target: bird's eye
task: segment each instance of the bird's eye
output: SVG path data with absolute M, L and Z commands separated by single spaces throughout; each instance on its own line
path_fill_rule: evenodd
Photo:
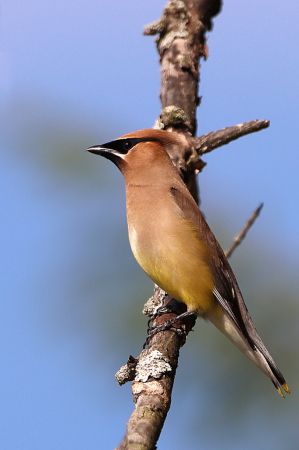
M 133 143 L 129 140 L 125 140 L 123 143 L 123 148 L 126 152 L 130 150 L 133 146 Z

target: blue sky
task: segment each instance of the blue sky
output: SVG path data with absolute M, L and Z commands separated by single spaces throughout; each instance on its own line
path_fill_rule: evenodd
M 9 0 L 1 6 L 0 48 L 1 144 L 1 252 L 0 377 L 0 445 L 3 450 L 115 448 L 124 433 L 126 422 L 133 408 L 130 386 L 118 387 L 113 376 L 130 354 L 139 355 L 144 338 L 147 320 L 141 315 L 142 305 L 151 294 L 152 286 L 131 255 L 126 232 L 124 184 L 120 174 L 109 162 L 84 152 L 87 147 L 107 141 L 134 130 L 151 127 L 160 112 L 159 94 L 160 84 L 159 63 L 153 37 L 142 37 L 143 26 L 159 18 L 165 3 L 157 0 L 146 2 L 112 0 L 108 2 L 59 1 L 43 2 Z M 222 13 L 216 19 L 208 40 L 210 56 L 202 65 L 200 91 L 203 98 L 198 114 L 198 135 L 252 119 L 270 119 L 270 128 L 232 143 L 206 156 L 207 165 L 199 180 L 203 210 L 224 247 L 228 247 L 233 237 L 262 200 L 265 204 L 261 216 L 231 261 L 257 326 L 291 386 L 292 395 L 282 402 L 267 379 L 205 323 L 198 322 L 195 332 L 183 349 L 175 387 L 172 407 L 159 443 L 159 449 L 203 448 L 244 449 L 298 449 L 298 324 L 298 299 L 296 295 L 299 251 L 298 166 L 299 65 L 298 60 L 298 3 L 293 1 L 232 2 L 224 2 Z

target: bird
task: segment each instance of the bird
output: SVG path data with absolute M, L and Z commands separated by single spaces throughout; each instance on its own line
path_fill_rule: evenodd
M 246 306 L 235 276 L 222 249 L 199 208 L 169 156 L 186 144 L 184 134 L 174 131 L 145 129 L 127 134 L 107 143 L 90 147 L 87 151 L 105 157 L 116 165 L 123 175 L 126 186 L 126 207 L 129 239 L 132 251 L 138 263 L 148 276 L 162 289 L 187 307 L 187 314 L 194 314 L 211 322 L 265 374 L 269 377 L 282 397 L 284 396 L 281 386 L 287 394 L 291 392 L 282 374 L 259 336 Z

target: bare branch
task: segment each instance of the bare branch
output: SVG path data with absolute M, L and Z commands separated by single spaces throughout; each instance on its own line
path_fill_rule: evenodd
M 194 137 L 196 129 L 196 109 L 199 103 L 198 88 L 200 68 L 199 61 L 201 57 L 207 58 L 206 31 L 212 28 L 212 19 L 220 10 L 221 0 L 169 0 L 161 19 L 147 26 L 144 33 L 148 35 L 159 34 L 156 40 L 161 64 L 161 94 L 162 112 L 154 127 L 164 129 L 175 130 L 184 134 L 186 145 L 170 156 L 194 198 L 198 200 L 196 175 L 205 165 L 200 156 L 237 138 L 270 126 L 268 121 L 253 121 L 208 134 L 199 138 Z M 186 321 L 174 323 L 174 327 L 180 330 L 179 335 L 170 330 L 162 331 L 152 337 L 147 350 L 143 350 L 138 358 L 129 357 L 127 364 L 120 369 L 116 376 L 120 385 L 133 380 L 132 389 L 135 405 L 135 409 L 128 421 L 126 435 L 117 450 L 154 450 L 169 409 L 171 401 L 171 394 L 178 362 L 180 348 L 185 342 L 188 334 L 196 322 L 194 318 L 190 318 Z M 155 318 L 153 325 L 160 325 L 186 311 L 186 305 L 179 303 L 156 286 L 154 295 L 147 304 L 145 314 L 151 317 L 158 306 L 171 306 L 171 310 Z M 260 211 L 261 205 L 235 241 L 230 253 L 240 243 Z
M 206 31 L 212 29 L 212 19 L 220 10 L 221 0 L 169 0 L 160 20 L 146 27 L 145 34 L 159 34 L 156 40 L 161 64 L 161 81 L 162 85 L 160 94 L 163 111 L 167 112 L 168 122 L 166 127 L 163 118 L 158 126 L 169 129 L 174 128 L 189 136 L 194 135 L 196 130 L 196 109 L 198 105 L 199 59 L 207 57 L 208 51 L 206 44 Z M 195 319 L 183 323 L 177 322 L 174 326 L 184 331 L 182 336 L 168 330 L 160 332 L 153 336 L 149 344 L 149 349 L 142 352 L 136 360 L 130 359 L 129 364 L 118 373 L 118 380 L 122 383 L 134 377 L 132 388 L 136 408 L 128 422 L 126 434 L 117 450 L 154 450 L 170 406 L 172 389 L 178 360 L 180 347 L 184 344 L 188 333 L 194 325 Z M 158 288 L 154 295 L 165 303 L 171 302 L 183 309 L 160 316 L 154 321 L 154 325 L 163 323 L 185 311 L 186 306 L 177 302 Z M 193 195 L 197 200 L 197 190 L 195 178 L 195 172 L 187 171 L 185 180 Z M 182 155 L 178 155 L 176 161 L 177 169 L 181 170 L 180 163 L 185 157 L 183 148 Z M 153 362 L 153 354 L 157 370 L 154 374 L 148 363 L 149 359 Z M 140 369 L 143 375 L 140 379 Z
M 228 259 L 230 257 L 237 246 L 241 244 L 251 226 L 252 226 L 256 219 L 259 215 L 262 209 L 264 204 L 262 202 L 256 210 L 255 210 L 246 224 L 239 234 L 235 237 L 232 245 L 229 249 L 225 251 L 225 255 Z
M 196 148 L 199 155 L 206 154 L 219 147 L 227 144 L 230 142 L 248 134 L 256 132 L 269 127 L 271 121 L 267 120 L 252 120 L 254 121 L 247 122 L 233 126 L 229 127 L 216 131 L 214 131 L 195 139 L 196 143 Z
M 221 0 L 169 0 L 163 12 L 161 19 L 145 27 L 144 34 L 149 35 L 158 34 L 156 41 L 161 63 L 161 90 L 160 95 L 162 107 L 174 106 L 184 111 L 186 115 L 187 119 L 185 126 L 194 136 L 196 129 L 196 109 L 199 103 L 198 92 L 198 88 L 200 69 L 199 61 L 201 57 L 207 58 L 208 52 L 208 48 L 206 42 L 206 31 L 212 29 L 212 18 L 219 13 L 221 6 Z
M 132 390 L 135 405 L 135 409 L 128 421 L 126 435 L 117 450 L 156 450 L 156 443 L 159 437 L 171 403 L 171 395 L 177 367 L 180 347 L 185 343 L 188 334 L 195 324 L 195 319 L 191 318 L 187 321 L 174 323 L 174 326 L 182 331 L 181 336 L 169 330 L 160 332 L 152 337 L 147 350 L 143 350 L 138 358 L 129 357 L 127 365 L 122 367 L 116 375 L 118 383 L 122 384 L 133 379 Z M 148 315 L 152 315 L 154 310 L 162 303 L 167 306 L 171 305 L 174 311 L 159 317 L 154 321 L 154 325 L 158 325 L 175 317 L 185 311 L 184 304 L 177 302 L 156 285 L 154 295 L 147 303 L 145 307 Z
M 156 443 L 159 437 L 168 411 L 170 407 L 171 395 L 178 359 L 178 349 L 180 345 L 178 341 L 179 337 L 170 331 L 164 331 L 153 337 L 153 344 L 151 349 L 143 351 L 139 357 L 136 366 L 136 370 L 137 374 L 132 385 L 132 389 L 135 405 L 135 409 L 128 422 L 126 435 L 117 450 L 151 450 L 156 449 Z M 157 346 L 154 345 L 156 340 Z M 155 371 L 153 374 L 153 367 Z

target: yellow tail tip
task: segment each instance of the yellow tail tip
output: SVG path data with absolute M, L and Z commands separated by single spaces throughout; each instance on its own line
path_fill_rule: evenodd
M 288 383 L 284 383 L 283 385 L 282 383 L 282 386 L 286 393 L 290 394 L 291 393 L 289 388 L 287 384 Z
M 280 395 L 284 398 L 285 398 L 283 393 L 279 385 L 277 385 L 276 388 Z

